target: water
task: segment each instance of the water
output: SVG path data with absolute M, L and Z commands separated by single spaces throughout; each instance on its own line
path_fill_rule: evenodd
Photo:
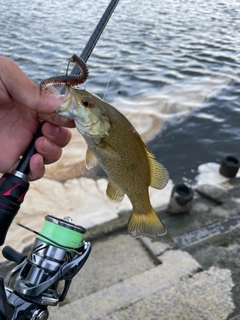
M 193 179 L 200 164 L 208 161 L 217 162 L 228 153 L 240 157 L 239 144 L 239 96 L 240 28 L 240 3 L 236 0 L 209 1 L 191 0 L 176 0 L 156 1 L 144 0 L 121 0 L 89 60 L 90 77 L 86 84 L 87 89 L 103 97 L 110 102 L 116 102 L 117 107 L 128 110 L 136 119 L 138 114 L 148 114 L 159 120 L 152 127 L 153 133 L 148 138 L 148 145 L 158 158 L 168 169 L 174 182 L 179 182 Z M 46 77 L 65 72 L 67 60 L 74 52 L 80 54 L 106 7 L 109 1 L 104 0 L 96 1 L 92 0 L 44 1 L 11 1 L 11 7 L 6 1 L 0 0 L 1 10 L 0 31 L 1 35 L 0 54 L 10 57 L 16 61 L 28 76 L 38 83 Z M 147 125 L 142 118 L 139 127 Z

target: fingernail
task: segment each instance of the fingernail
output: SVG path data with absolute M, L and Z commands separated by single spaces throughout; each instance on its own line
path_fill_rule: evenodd
M 50 152 L 52 148 L 52 144 L 46 139 L 44 139 L 42 146 L 42 150 L 45 152 Z
M 48 96 L 48 103 L 53 106 L 58 107 L 59 107 L 61 103 L 62 103 L 64 99 L 64 95 L 58 95 L 52 94 Z
M 38 164 L 39 168 L 43 168 L 44 166 L 44 162 L 42 157 L 38 162 Z
M 64 99 L 64 95 L 55 95 L 55 96 L 58 100 L 62 102 Z

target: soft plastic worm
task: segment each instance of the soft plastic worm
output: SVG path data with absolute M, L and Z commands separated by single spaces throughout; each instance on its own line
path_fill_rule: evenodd
M 44 80 L 40 83 L 40 86 L 41 90 L 45 90 L 47 87 L 52 86 L 61 85 L 72 86 L 80 84 L 85 82 L 88 76 L 88 69 L 85 62 L 79 57 L 75 54 L 70 58 L 70 62 L 74 62 L 78 67 L 80 71 L 80 75 L 71 75 L 65 74 L 67 75 L 61 75 L 50 77 Z

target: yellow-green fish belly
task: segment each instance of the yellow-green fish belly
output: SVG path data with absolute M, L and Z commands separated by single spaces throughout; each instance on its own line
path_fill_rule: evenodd
M 111 180 L 115 182 L 120 187 L 122 191 L 128 195 L 130 195 L 135 188 L 142 190 L 142 189 L 147 190 L 150 184 L 150 168 L 148 158 L 142 140 L 136 131 L 119 123 L 114 123 L 109 131 L 109 135 L 99 140 L 89 137 L 85 137 L 89 147 L 94 154 L 100 164 Z

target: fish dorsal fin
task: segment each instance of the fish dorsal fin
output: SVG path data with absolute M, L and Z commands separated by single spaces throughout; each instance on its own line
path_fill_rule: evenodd
M 124 194 L 116 184 L 110 180 L 109 181 L 107 187 L 106 193 L 109 198 L 112 202 L 121 202 L 124 196 Z
M 95 156 L 92 151 L 88 148 L 87 149 L 85 163 L 86 168 L 89 170 L 96 166 L 98 162 Z
M 167 184 L 169 179 L 169 175 L 167 169 L 161 164 L 157 161 L 156 160 L 154 154 L 145 146 L 149 161 L 150 166 L 151 178 L 150 186 L 157 189 L 163 189 Z

